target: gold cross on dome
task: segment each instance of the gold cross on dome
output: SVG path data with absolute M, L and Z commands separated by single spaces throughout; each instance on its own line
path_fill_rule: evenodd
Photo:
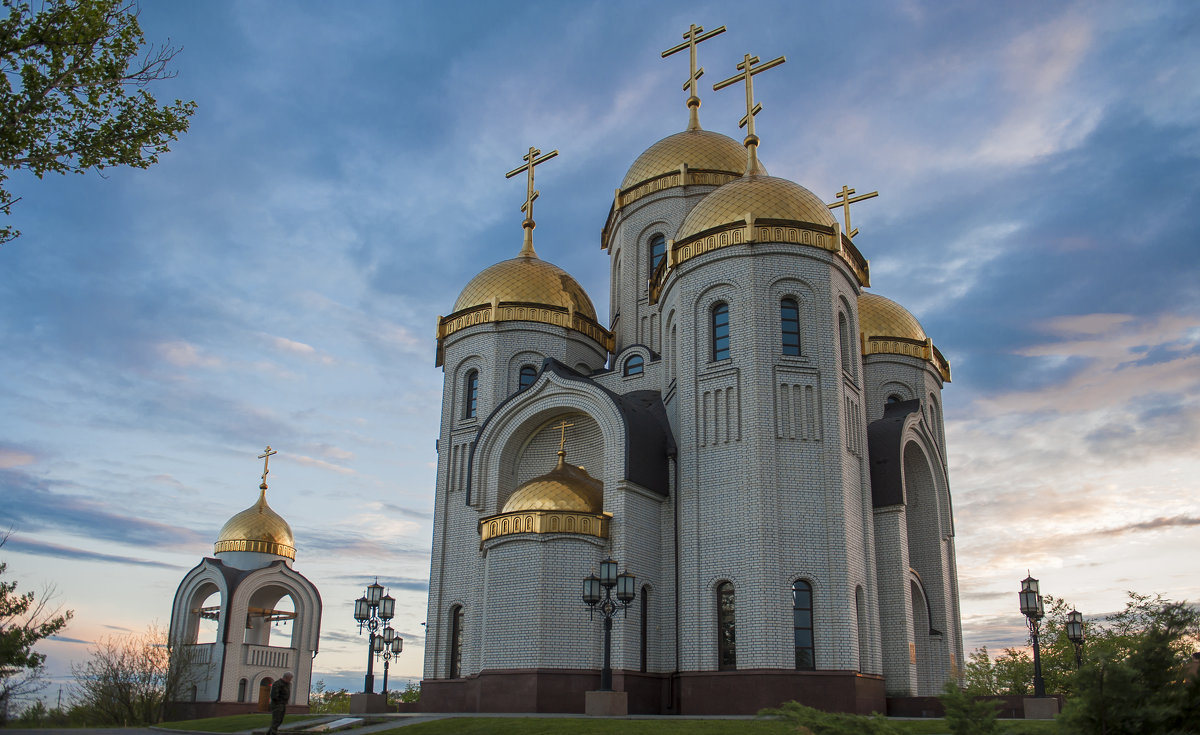
M 726 31 L 726 27 L 722 26 L 712 31 L 705 33 L 703 27 L 691 23 L 689 31 L 682 36 L 686 42 L 662 52 L 660 57 L 665 58 L 684 49 L 689 49 L 690 57 L 690 73 L 689 80 L 683 84 L 683 90 L 690 90 L 690 95 L 687 101 L 687 105 L 689 109 L 689 121 L 688 130 L 699 130 L 698 111 L 700 100 L 698 96 L 697 83 L 705 71 L 703 67 L 697 68 L 696 45 Z
M 786 58 L 782 56 L 761 64 L 759 57 L 745 54 L 743 61 L 736 66 L 740 73 L 718 83 L 713 86 L 714 92 L 740 82 L 745 83 L 746 103 L 746 114 L 739 122 L 739 127 L 747 127 L 747 134 L 744 143 L 748 151 L 747 174 L 761 173 L 755 152 L 759 141 L 755 133 L 754 117 L 762 110 L 762 105 L 754 103 L 753 76 L 786 62 Z
M 565 452 L 565 433 L 567 428 L 575 426 L 573 423 L 567 423 L 565 419 L 564 419 L 561 424 L 555 427 L 561 429 L 560 445 L 559 452 Z
M 265 450 L 264 454 L 258 456 L 258 458 L 264 459 L 264 471 L 262 474 L 262 486 L 264 490 L 266 487 L 266 479 L 269 472 L 269 457 L 279 452 L 274 450 L 268 445 Z
M 843 185 L 842 190 L 834 195 L 839 201 L 826 205 L 832 210 L 840 207 L 844 207 L 845 234 L 851 239 L 858 233 L 858 229 L 851 229 L 850 208 L 850 204 L 872 198 L 877 197 L 879 193 L 875 191 L 855 197 L 849 196 L 854 194 L 856 190 Z
M 532 231 L 536 225 L 533 219 L 533 203 L 540 194 L 534 187 L 534 168 L 558 155 L 558 151 L 554 150 L 544 155 L 536 148 L 531 146 L 528 152 L 523 158 L 525 164 L 507 173 L 505 178 L 510 178 L 522 172 L 527 172 L 527 194 L 525 202 L 520 209 L 527 215 L 523 223 L 525 234 L 521 255 L 535 255 L 532 244 Z

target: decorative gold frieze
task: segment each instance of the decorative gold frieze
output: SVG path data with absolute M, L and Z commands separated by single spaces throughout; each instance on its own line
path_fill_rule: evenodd
M 236 540 L 219 541 L 214 544 L 214 553 L 233 552 L 239 551 L 263 553 L 281 556 L 295 560 L 295 551 L 294 547 L 269 541 L 246 539 L 234 539 Z
M 554 533 L 568 533 L 607 538 L 612 517 L 611 513 L 590 513 L 566 511 L 527 510 L 499 514 L 483 518 L 479 522 L 479 530 L 482 542 L 497 537 L 521 533 L 545 534 Z
M 909 356 L 931 362 L 935 368 L 946 382 L 951 382 L 951 375 L 949 363 L 929 339 L 919 340 L 900 337 L 876 336 L 871 336 L 864 339 L 863 350 L 863 355 L 878 354 L 892 354 Z
M 601 235 L 601 249 L 609 249 L 616 219 L 621 209 L 651 194 L 680 186 L 710 186 L 717 187 L 741 176 L 730 172 L 713 170 L 692 169 L 684 166 L 681 169 L 656 176 L 641 182 L 627 189 L 618 191 Z
M 571 309 L 541 304 L 517 302 L 499 302 L 467 308 L 445 317 L 439 317 L 437 325 L 437 351 L 436 366 L 442 365 L 443 339 L 463 329 L 482 324 L 506 321 L 530 321 L 563 327 L 580 333 L 590 338 L 611 352 L 616 347 L 612 333 L 585 315 Z

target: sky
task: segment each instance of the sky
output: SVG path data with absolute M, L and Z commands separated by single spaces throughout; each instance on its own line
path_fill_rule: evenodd
M 857 246 L 871 262 L 872 290 L 908 306 L 954 367 L 943 395 L 966 650 L 1024 643 L 1016 592 L 1027 572 L 1091 617 L 1121 609 L 1128 590 L 1200 601 L 1200 255 L 1200 6 L 1190 2 L 654 2 L 177 2 L 142 0 L 140 20 L 148 42 L 180 45 L 175 77 L 151 88 L 160 101 L 196 100 L 191 128 L 154 167 L 39 179 L 17 172 L 7 183 L 20 200 L 8 221 L 25 233 L 0 251 L 0 527 L 9 529 L 6 576 L 76 614 L 64 633 L 40 645 L 55 683 L 102 638 L 169 622 L 172 595 L 185 572 L 210 554 L 221 524 L 256 500 L 263 447 L 274 447 L 268 499 L 296 533 L 296 567 L 320 588 L 325 607 L 313 681 L 360 689 L 366 643 L 352 620 L 352 602 L 376 576 L 398 600 L 395 628 L 407 641 L 391 680 L 420 677 L 442 375 L 434 366 L 435 324 L 475 272 L 520 250 L 524 180 L 504 180 L 531 145 L 561 154 L 538 169 L 537 252 L 573 275 L 607 315 L 608 260 L 598 241 L 615 189 L 640 151 L 686 126 L 686 54 L 659 58 L 694 23 L 728 32 L 700 45 L 702 126 L 741 139 L 742 94 L 710 89 L 747 53 L 788 62 L 755 78 L 761 159 L 772 174 L 796 181 L 831 202 L 843 185 L 881 195 L 854 207 Z

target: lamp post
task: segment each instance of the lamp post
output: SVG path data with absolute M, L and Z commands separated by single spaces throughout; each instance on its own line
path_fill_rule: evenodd
M 377 631 L 394 617 L 395 599 L 388 595 L 383 595 L 384 588 L 378 582 L 377 577 L 375 582 L 368 586 L 364 595 L 355 601 L 354 618 L 358 621 L 360 636 L 365 626 L 369 633 L 367 670 L 364 681 L 364 693 L 373 694 L 373 664 Z
M 1039 581 L 1028 575 L 1021 583 L 1021 590 L 1019 594 L 1020 611 L 1027 617 L 1032 642 L 1034 659 L 1034 693 L 1036 697 L 1045 697 L 1045 688 L 1041 670 L 1039 639 L 1040 620 L 1044 617 L 1044 599 L 1039 593 Z
M 583 580 L 583 600 L 589 607 L 589 616 L 598 609 L 604 617 L 604 662 L 601 674 L 600 691 L 612 691 L 611 644 L 612 617 L 618 609 L 627 611 L 635 596 L 635 576 L 626 571 L 618 574 L 618 562 L 607 557 L 600 565 L 600 577 L 591 574 Z M 612 598 L 612 590 L 616 588 L 616 602 Z M 601 587 L 605 592 L 601 600 Z
M 372 645 L 373 651 L 377 656 L 381 656 L 384 663 L 384 673 L 382 689 L 385 705 L 387 701 L 389 661 L 403 651 L 403 638 L 397 635 L 391 625 L 383 627 L 381 634 L 375 637 Z
M 1074 646 L 1077 670 L 1081 667 L 1082 661 L 1082 647 L 1085 638 L 1083 624 L 1083 614 L 1073 609 L 1067 616 L 1066 630 L 1068 638 Z

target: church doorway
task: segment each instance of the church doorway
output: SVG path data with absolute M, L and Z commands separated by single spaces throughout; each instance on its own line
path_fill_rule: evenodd
M 260 683 L 258 697 L 258 706 L 257 708 L 259 712 L 266 712 L 270 711 L 270 690 L 273 683 L 273 679 L 269 677 L 264 677 Z

